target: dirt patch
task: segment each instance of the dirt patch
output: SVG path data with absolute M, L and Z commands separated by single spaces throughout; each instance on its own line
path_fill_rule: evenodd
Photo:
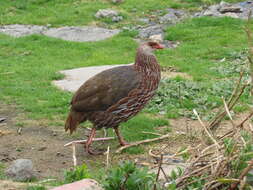
M 0 162 L 4 163 L 7 167 L 14 159 L 24 158 L 32 160 L 36 171 L 38 171 L 41 176 L 41 178 L 51 176 L 59 176 L 59 174 L 62 174 L 62 170 L 68 168 L 72 165 L 72 159 L 70 150 L 63 147 L 64 143 L 71 139 L 71 137 L 66 138 L 64 133 L 63 128 L 58 127 L 56 132 L 54 129 L 47 127 L 35 126 L 26 126 L 20 127 L 16 125 L 18 115 L 14 106 L 6 105 L 0 103 L 0 116 L 6 117 L 6 121 L 5 121 L 0 124 L 0 131 L 8 131 L 8 133 L 3 133 L 0 137 Z
M 5 121 L 0 123 L 0 131 L 9 131 L 0 136 L 0 162 L 6 166 L 10 165 L 13 160 L 21 158 L 31 159 L 33 162 L 35 170 L 39 172 L 41 178 L 55 178 L 62 179 L 64 170 L 71 168 L 73 166 L 72 153 L 72 149 L 63 147 L 64 144 L 73 140 L 86 138 L 84 128 L 79 127 L 76 133 L 72 136 L 66 133 L 63 126 L 56 126 L 50 127 L 41 125 L 39 121 L 37 126 L 35 121 L 29 122 L 24 122 L 29 124 L 22 127 L 16 125 L 16 121 L 20 122 L 20 114 L 22 117 L 22 113 L 17 114 L 17 110 L 14 106 L 6 105 L 0 102 L 0 117 L 8 118 Z M 185 118 L 181 118 L 179 119 L 172 119 L 170 120 L 172 131 L 172 137 L 160 142 L 143 145 L 142 146 L 145 150 L 144 154 L 136 155 L 130 155 L 126 153 L 118 154 L 114 154 L 114 152 L 118 146 L 116 140 L 109 142 L 98 142 L 93 144 L 94 149 L 99 150 L 106 150 L 107 146 L 111 146 L 110 163 L 112 166 L 122 160 L 131 160 L 141 164 L 150 166 L 155 164 L 156 160 L 149 156 L 148 151 L 149 149 L 158 150 L 165 148 L 166 153 L 174 153 L 182 147 L 195 146 L 200 143 L 199 138 L 202 128 L 198 121 Z M 77 159 L 79 164 L 86 163 L 93 173 L 99 173 L 100 168 L 104 168 L 106 165 L 106 155 L 92 156 L 86 154 L 82 145 L 77 145 Z M 230 121 L 224 121 L 219 131 L 223 132 L 228 130 L 231 126 Z M 234 122 L 239 124 L 248 113 L 238 114 Z M 98 132 L 97 137 L 102 136 L 102 130 Z M 159 133 L 164 130 L 163 127 L 156 132 Z M 21 133 L 19 135 L 20 129 L 22 128 Z M 168 126 L 164 126 L 166 129 Z

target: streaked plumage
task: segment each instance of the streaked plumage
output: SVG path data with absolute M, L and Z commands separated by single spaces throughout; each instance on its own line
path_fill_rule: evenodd
M 80 87 L 73 97 L 71 103 L 71 109 L 65 125 L 65 129 L 70 131 L 71 134 L 76 128 L 78 124 L 88 120 L 92 122 L 94 126 L 93 130 L 86 145 L 86 148 L 89 153 L 93 153 L 89 149 L 90 144 L 95 134 L 95 129 L 108 128 L 114 128 L 117 135 L 118 135 L 121 146 L 125 144 L 118 130 L 119 124 L 126 121 L 137 114 L 147 103 L 154 95 L 160 80 L 160 67 L 155 56 L 152 52 L 153 49 L 161 49 L 162 47 L 157 43 L 153 42 L 149 42 L 141 45 L 137 50 L 135 64 L 128 66 L 122 66 L 107 70 L 100 73 L 91 78 Z

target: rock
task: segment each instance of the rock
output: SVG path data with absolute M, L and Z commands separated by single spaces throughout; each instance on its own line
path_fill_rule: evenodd
M 168 13 L 161 17 L 160 16 L 159 22 L 162 23 L 174 24 L 183 17 L 184 17 L 186 16 L 186 12 L 182 11 L 183 10 L 178 10 L 170 8 L 166 10 L 169 12 Z
M 0 117 L 0 123 L 6 120 L 6 118 L 4 117 Z
M 113 4 L 114 2 L 116 4 L 117 3 L 121 3 L 125 1 L 123 0 L 111 0 Z
M 28 25 L 14 24 L 12 25 L 10 25 L 0 26 L 0 32 L 15 37 L 20 37 L 35 34 L 40 34 L 44 31 L 48 29 L 47 28 L 46 26 Z
M 122 16 L 115 16 L 113 17 L 112 18 L 113 23 L 114 22 L 118 22 L 124 19 L 123 18 Z
M 153 35 L 148 38 L 152 41 L 159 42 L 159 43 L 163 42 L 163 38 L 162 34 L 156 34 L 158 35 Z
M 119 15 L 117 11 L 110 9 L 100 9 L 95 15 L 96 18 L 111 18 Z
M 221 1 L 219 5 L 221 7 L 225 6 L 229 6 L 230 4 L 224 1 Z
M 237 5 L 224 5 L 226 6 L 221 6 L 219 10 L 220 13 L 228 13 L 226 12 L 241 13 L 242 11 L 242 7 Z
M 137 20 L 143 23 L 148 24 L 150 22 L 149 18 L 140 18 Z
M 178 18 L 174 13 L 169 13 L 165 15 L 160 18 L 160 23 L 168 23 L 172 24 L 177 23 L 175 22 L 179 19 Z
M 213 5 L 211 6 L 206 10 L 203 12 L 203 16 L 220 16 L 221 15 L 219 11 L 218 11 L 220 7 L 220 5 Z
M 159 34 L 163 35 L 163 29 L 161 25 L 155 25 L 151 26 L 147 26 L 149 27 L 139 29 L 139 37 L 142 38 L 149 38 L 150 36 L 157 35 L 161 35 Z
M 223 15 L 225 16 L 235 18 L 239 18 L 239 17 L 236 13 L 230 12 L 228 12 Z
M 33 179 L 36 178 L 36 174 L 34 170 L 33 172 L 33 165 L 31 160 L 27 159 L 17 159 L 19 160 L 15 160 L 11 165 L 5 172 L 6 175 L 16 181 L 28 181 Z
M 91 179 L 85 179 L 72 183 L 61 186 L 51 189 L 52 190 L 103 190 L 103 189 L 95 180 Z
M 66 76 L 65 78 L 61 80 L 53 81 L 53 84 L 60 88 L 62 90 L 71 91 L 69 92 L 74 92 L 86 81 L 90 78 L 103 71 L 109 69 L 117 67 L 123 65 L 107 65 L 103 66 L 98 66 L 88 67 L 78 68 L 69 70 L 59 71 Z
M 52 37 L 58 38 L 69 41 L 79 41 L 77 42 L 96 41 L 103 40 L 105 39 L 113 36 L 119 33 L 121 31 L 117 29 L 112 30 L 98 27 L 88 27 L 90 26 L 84 27 L 71 27 L 52 28 L 48 28 L 43 26 L 39 26 L 33 25 L 35 26 L 27 25 L 7 25 L 5 26 L 0 26 L 0 32 L 16 37 L 19 37 L 27 35 L 36 34 L 40 34 Z M 117 16 L 120 17 L 115 19 L 121 20 L 120 16 Z
M 42 33 L 45 35 L 52 37 L 58 38 L 69 41 L 76 41 L 80 42 L 95 41 L 103 40 L 107 38 L 111 37 L 119 33 L 121 31 L 116 29 L 115 30 L 111 30 L 103 28 L 97 27 L 63 27 L 59 28 L 52 28 Z

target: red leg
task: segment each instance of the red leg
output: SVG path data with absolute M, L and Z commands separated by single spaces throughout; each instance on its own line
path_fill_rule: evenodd
M 123 146 L 130 144 L 126 142 L 121 135 L 118 127 L 115 127 L 114 130 L 118 138 L 120 145 Z
M 87 153 L 92 154 L 93 154 L 95 153 L 90 150 L 90 145 L 92 144 L 93 138 L 94 138 L 96 133 L 96 129 L 94 128 L 93 127 L 89 135 L 87 142 L 86 141 L 85 146 Z

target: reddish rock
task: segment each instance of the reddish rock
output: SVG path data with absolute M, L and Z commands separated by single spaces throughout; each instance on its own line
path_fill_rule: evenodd
M 84 179 L 73 183 L 62 185 L 64 186 L 60 186 L 52 189 L 50 190 L 103 190 L 103 189 L 95 180 L 91 179 Z

